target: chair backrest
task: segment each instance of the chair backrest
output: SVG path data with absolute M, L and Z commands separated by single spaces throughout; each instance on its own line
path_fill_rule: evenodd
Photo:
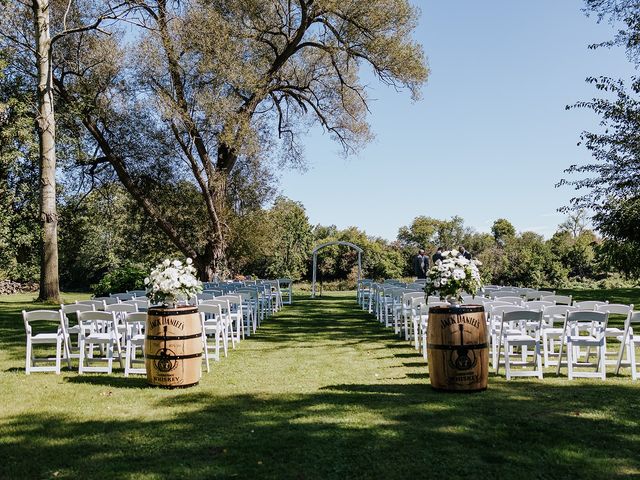
M 523 311 L 522 306 L 510 304 L 508 305 L 492 306 L 488 313 L 494 318 L 497 317 L 501 317 L 504 313 L 508 312 L 512 312 Z
M 83 331 L 87 327 L 93 330 L 104 327 L 109 330 L 115 330 L 117 327 L 117 321 L 115 316 L 115 312 L 101 311 L 78 312 L 78 322 L 82 327 Z
M 69 313 L 74 313 L 86 311 L 95 311 L 95 305 L 79 304 L 61 304 L 60 309 L 65 315 Z
M 575 310 L 567 312 L 567 324 L 573 324 L 571 325 L 582 324 L 598 324 L 602 329 L 606 327 L 608 320 L 609 312 L 601 312 L 590 310 Z
M 127 305 L 133 305 L 137 307 L 139 311 L 148 309 L 150 305 L 150 302 L 146 297 L 142 299 L 138 299 L 138 297 L 135 298 L 135 299 L 124 302 L 122 302 L 122 304 Z
M 528 301 L 524 303 L 524 307 L 528 309 L 534 310 L 543 309 L 556 305 L 555 302 L 545 301 L 536 300 L 532 301 Z
M 218 316 L 222 316 L 223 311 L 222 306 L 223 302 L 220 302 L 216 304 L 202 304 L 198 306 L 198 311 L 207 318 L 211 315 Z
M 518 296 L 499 296 L 501 297 L 497 297 L 500 301 L 510 303 L 510 304 L 522 306 L 524 302 L 523 298 Z
M 492 298 L 511 297 L 515 296 L 518 297 L 520 296 L 517 291 L 513 290 L 505 290 L 507 289 L 503 290 L 494 291 L 491 296 Z
M 136 298 L 144 296 L 146 296 L 146 290 L 133 290 L 125 292 L 128 294 L 131 294 L 135 296 Z
M 133 313 L 138 312 L 138 306 L 134 304 L 126 303 L 122 303 L 118 304 L 108 305 L 105 308 L 105 312 L 122 312 Z
M 110 297 L 119 299 L 121 301 L 131 300 L 131 299 L 135 298 L 135 294 L 133 293 L 119 292 L 121 293 L 114 293 L 109 295 Z
M 572 305 L 572 296 L 570 295 L 558 295 L 552 294 L 554 295 L 542 295 L 540 298 L 541 301 L 547 301 L 554 302 L 557 304 L 568 305 Z
M 94 300 L 88 300 L 76 301 L 76 304 L 81 305 L 91 305 L 95 308 L 93 309 L 96 310 L 104 311 L 105 305 L 105 304 L 104 300 L 98 300 L 92 299 Z
M 206 308 L 209 306 L 219 306 L 223 315 L 230 314 L 230 307 L 228 299 L 222 298 L 216 298 L 218 299 L 210 300 L 206 301 L 198 305 L 198 309 L 202 308 Z
M 604 304 L 596 307 L 596 311 L 601 312 L 606 312 L 610 314 L 623 315 L 629 315 L 633 311 L 634 305 L 632 304 L 628 305 L 622 304 Z
M 585 310 L 596 310 L 599 306 L 608 304 L 608 301 L 582 301 L 578 302 L 574 301 L 573 306 L 577 307 L 578 309 Z
M 22 313 L 24 324 L 28 335 L 31 335 L 32 332 L 31 323 L 36 322 L 57 322 L 58 325 L 64 328 L 63 315 L 62 311 L 58 310 L 39 310 L 27 311 L 23 310 Z
M 134 334 L 139 334 L 143 333 L 146 327 L 146 323 L 147 315 L 145 312 L 136 312 L 127 314 L 124 320 L 127 330 L 127 334 L 130 336 Z
M 578 310 L 578 308 L 574 306 L 562 305 L 555 305 L 553 306 L 545 307 L 543 312 L 543 316 L 548 317 L 546 316 L 562 315 L 566 315 L 567 312 L 572 311 Z
M 231 307 L 238 306 L 242 304 L 242 297 L 239 295 L 232 294 L 229 294 L 219 297 L 216 298 L 222 300 L 227 300 Z
M 92 300 L 101 301 L 103 301 L 105 305 L 115 304 L 120 303 L 120 299 L 117 297 L 108 296 L 104 297 L 93 297 Z
M 542 321 L 543 313 L 541 310 L 536 311 L 532 310 L 526 310 L 520 309 L 518 310 L 511 310 L 502 312 L 502 322 L 505 323 L 525 321 L 526 322 L 537 322 L 539 327 Z

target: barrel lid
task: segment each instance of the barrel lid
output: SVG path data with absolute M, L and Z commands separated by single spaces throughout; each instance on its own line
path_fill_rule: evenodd
M 484 312 L 484 305 L 477 305 L 467 304 L 469 305 L 451 306 L 434 306 L 429 308 L 429 313 L 444 314 L 462 314 Z
M 152 307 L 148 309 L 148 315 L 167 316 L 171 316 L 186 315 L 196 313 L 198 313 L 198 308 L 193 306 L 183 306 L 172 308 L 159 306 L 161 307 Z

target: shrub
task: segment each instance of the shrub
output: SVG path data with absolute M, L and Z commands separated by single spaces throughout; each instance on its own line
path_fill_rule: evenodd
M 141 265 L 129 263 L 116 268 L 105 274 L 97 284 L 91 285 L 91 289 L 96 296 L 105 296 L 110 293 L 123 292 L 129 290 L 140 289 L 144 289 L 144 281 L 147 271 Z

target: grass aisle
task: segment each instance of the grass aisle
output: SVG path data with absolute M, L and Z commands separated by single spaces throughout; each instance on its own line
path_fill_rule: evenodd
M 639 384 L 631 382 L 628 376 L 600 381 L 572 381 L 550 377 L 542 381 L 519 379 L 508 383 L 492 376 L 488 392 L 477 394 L 445 394 L 431 391 L 423 358 L 356 306 L 353 296 L 336 294 L 316 300 L 300 298 L 272 319 L 205 375 L 198 388 L 171 391 L 147 388 L 142 378 L 124 378 L 120 372 L 113 375 L 41 374 L 23 375 L 23 327 L 15 309 L 0 305 L 0 396 L 0 478 L 244 478 L 313 479 L 442 477 L 453 478 L 607 478 L 640 475 Z

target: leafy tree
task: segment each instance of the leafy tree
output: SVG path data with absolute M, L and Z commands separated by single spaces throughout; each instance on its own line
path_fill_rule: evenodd
M 304 207 L 301 203 L 293 201 L 283 197 L 278 197 L 268 213 L 269 228 L 268 235 L 272 239 L 269 251 L 271 255 L 269 264 L 267 267 L 266 272 L 269 277 L 287 277 L 298 280 L 306 274 L 308 259 L 311 251 L 312 237 L 311 228 Z
M 510 239 L 514 237 L 516 232 L 514 227 L 511 222 L 503 218 L 495 220 L 492 226 L 491 231 L 495 240 L 498 244 L 503 245 Z
M 629 276 L 640 277 L 640 198 L 634 198 L 618 202 L 612 202 L 609 208 L 601 210 L 594 218 L 594 222 L 598 227 L 604 238 L 599 251 L 600 257 L 606 266 L 619 271 Z
M 579 210 L 568 213 L 566 220 L 559 225 L 559 230 L 569 232 L 573 238 L 578 238 L 586 229 L 587 220 L 586 219 L 586 211 L 583 209 L 579 209 Z
M 267 157 L 279 156 L 282 161 L 298 165 L 302 158 L 301 136 L 311 124 L 319 124 L 340 144 L 346 154 L 356 150 L 371 137 L 366 118 L 368 99 L 358 71 L 367 64 L 384 84 L 408 89 L 415 99 L 427 73 L 421 48 L 411 38 L 418 12 L 405 0 L 342 3 L 331 0 L 241 0 L 191 1 L 179 2 L 135 0 L 126 4 L 132 9 L 128 22 L 139 27 L 140 42 L 127 44 L 124 36 L 69 45 L 68 56 L 62 59 L 56 87 L 66 102 L 74 106 L 78 121 L 86 130 L 85 144 L 96 148 L 99 154 L 86 168 L 107 163 L 143 210 L 185 255 L 192 256 L 204 279 L 224 270 L 230 223 L 230 187 L 234 173 L 242 167 L 264 172 Z M 186 178 L 197 186 L 207 231 L 203 245 L 192 242 L 183 228 L 156 202 L 158 185 L 173 183 Z
M 414 249 L 421 248 L 432 251 L 441 246 L 447 249 L 455 248 L 464 242 L 467 237 L 471 234 L 471 230 L 464 226 L 464 221 L 461 217 L 455 216 L 448 220 L 441 220 L 430 217 L 420 216 L 414 219 L 410 226 L 404 226 L 399 229 L 397 240 L 405 246 L 413 247 Z
M 0 278 L 7 278 L 18 281 L 33 281 L 37 279 L 39 267 L 39 246 L 40 230 L 38 224 L 38 200 L 37 191 L 34 187 L 38 181 L 38 146 L 35 132 L 31 105 L 34 101 L 34 93 L 27 80 L 20 76 L 10 78 L 8 57 L 11 51 L 0 49 L 0 258 L 4 259 L 0 267 Z
M 572 165 L 566 171 L 569 175 L 579 174 L 579 179 L 563 179 L 558 185 L 570 185 L 580 192 L 563 211 L 590 209 L 594 212 L 593 221 L 594 225 L 604 238 L 603 250 L 611 265 L 624 265 L 623 272 L 640 272 L 640 251 L 638 247 L 640 239 L 636 234 L 634 225 L 640 221 L 633 206 L 640 198 L 640 158 L 638 147 L 640 132 L 640 79 L 634 77 L 628 87 L 624 81 L 607 77 L 587 78 L 598 90 L 606 94 L 606 98 L 594 98 L 589 101 L 578 102 L 566 108 L 586 108 L 594 111 L 600 118 L 601 132 L 582 132 L 581 143 L 592 153 L 594 162 L 583 165 Z M 598 21 L 607 20 L 617 25 L 622 24 L 613 40 L 592 46 L 593 48 L 618 45 L 625 48 L 631 62 L 638 65 L 640 61 L 640 3 L 634 0 L 586 0 L 586 13 L 597 15 Z

